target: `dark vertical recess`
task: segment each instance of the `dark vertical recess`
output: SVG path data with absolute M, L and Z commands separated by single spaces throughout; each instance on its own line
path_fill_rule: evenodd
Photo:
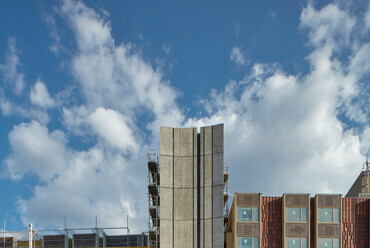
M 197 134 L 197 248 L 200 248 L 200 222 L 201 224 L 200 215 L 200 156 L 200 134 Z

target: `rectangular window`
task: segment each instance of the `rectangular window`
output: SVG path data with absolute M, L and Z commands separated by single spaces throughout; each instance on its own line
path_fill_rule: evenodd
M 307 208 L 287 208 L 287 222 L 307 222 Z
M 239 207 L 238 210 L 238 221 L 251 221 L 258 222 L 259 220 L 259 208 L 257 207 Z
M 319 248 L 337 248 L 341 247 L 339 245 L 340 239 L 338 238 L 319 238 Z
M 307 248 L 307 238 L 287 238 L 287 248 Z
M 238 237 L 238 248 L 258 248 L 259 246 L 259 238 L 257 237 Z
M 324 223 L 339 223 L 340 219 L 340 217 L 339 208 L 320 208 L 319 211 L 319 222 Z

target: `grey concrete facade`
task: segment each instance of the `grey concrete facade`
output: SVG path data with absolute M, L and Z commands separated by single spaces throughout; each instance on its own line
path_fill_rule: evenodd
M 164 248 L 175 247 L 194 247 L 201 248 L 212 247 L 219 248 L 223 247 L 224 239 L 223 233 L 224 183 L 224 179 L 223 166 L 224 162 L 223 131 L 223 124 L 214 126 L 202 127 L 199 135 L 196 128 L 175 128 L 161 127 L 160 132 L 160 170 L 161 174 L 160 191 L 161 212 L 160 221 L 160 247 Z

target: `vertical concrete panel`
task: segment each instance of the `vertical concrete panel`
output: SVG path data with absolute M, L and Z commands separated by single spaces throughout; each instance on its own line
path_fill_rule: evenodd
M 213 218 L 218 218 L 223 217 L 224 201 L 223 193 L 224 189 L 224 185 L 220 185 L 218 186 L 213 187 L 213 193 L 212 191 L 213 197 L 213 205 L 212 203 L 213 210 L 213 214 L 212 212 Z
M 214 218 L 213 221 L 213 248 L 223 248 L 224 246 L 224 232 L 223 228 L 224 226 L 224 222 L 223 217 L 219 218 Z
M 160 158 L 161 176 L 160 185 L 161 189 L 163 187 L 172 188 L 173 186 L 173 158 L 172 156 L 168 156 L 162 155 Z
M 212 154 L 212 136 L 213 138 L 212 131 L 212 126 L 209 126 L 204 128 L 204 154 L 207 155 Z
M 212 187 L 205 187 L 204 190 L 205 191 L 204 198 L 204 207 L 205 209 L 204 214 L 204 218 L 207 219 L 211 219 L 213 217 L 212 214 Z
M 174 156 L 193 156 L 193 128 L 175 128 L 174 133 Z
M 224 175 L 223 171 L 224 159 L 224 154 L 222 153 L 215 153 L 214 152 L 212 162 L 213 160 L 213 185 L 224 185 Z
M 193 202 L 192 200 L 193 190 L 194 189 L 191 188 L 187 189 L 174 189 L 174 220 L 193 220 Z
M 204 224 L 205 229 L 204 231 L 205 233 L 204 238 L 205 248 L 212 248 L 212 235 L 213 237 L 212 228 L 212 219 L 205 219 Z
M 224 128 L 223 124 L 221 124 L 213 126 L 213 153 L 223 153 L 224 151 Z
M 160 202 L 161 206 L 161 212 L 160 219 L 171 220 L 173 219 L 173 189 L 171 188 L 161 188 Z M 162 224 L 161 227 L 162 229 Z
M 211 187 L 213 185 L 212 182 L 213 170 L 212 155 L 205 155 L 204 158 L 204 186 L 207 187 Z
M 194 159 L 192 156 L 184 157 L 176 157 L 175 155 L 174 160 L 174 188 L 193 188 L 193 167 Z
M 191 220 L 189 221 L 174 221 L 174 247 L 179 248 L 189 248 L 193 242 L 193 221 Z
M 173 221 L 171 220 L 166 220 L 160 219 L 160 247 L 163 248 L 173 248 Z
M 173 128 L 165 127 L 160 127 L 160 153 L 161 155 L 165 155 L 172 156 L 173 154 Z

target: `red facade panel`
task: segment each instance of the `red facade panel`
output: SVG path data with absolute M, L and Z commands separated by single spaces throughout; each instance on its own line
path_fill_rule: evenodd
M 262 227 L 261 244 L 261 248 L 282 248 L 282 197 L 262 197 L 261 208 L 261 223 Z
M 369 248 L 369 199 L 342 198 L 342 236 L 343 248 Z

